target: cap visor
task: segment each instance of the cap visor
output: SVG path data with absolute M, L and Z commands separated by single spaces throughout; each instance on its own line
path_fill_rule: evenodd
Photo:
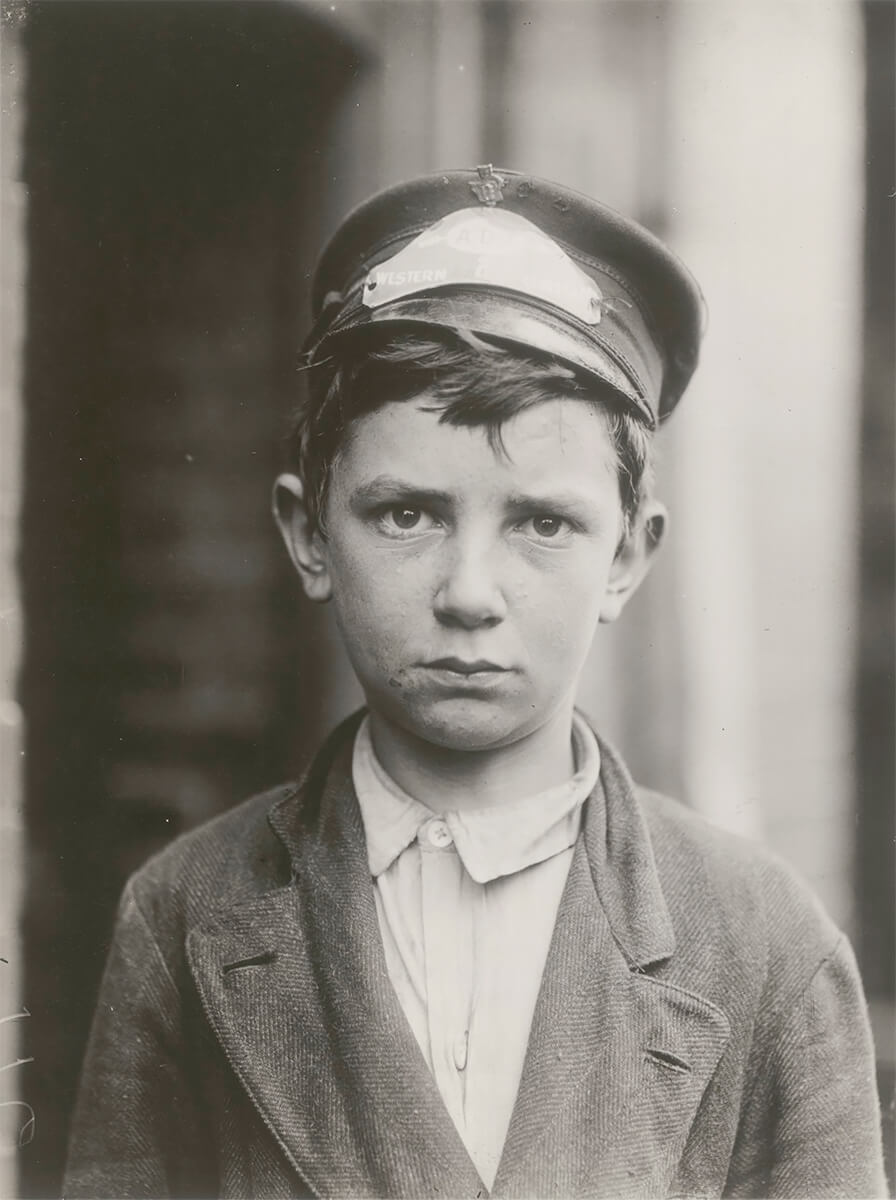
M 330 339 L 354 330 L 379 328 L 386 324 L 411 325 L 456 330 L 461 329 L 508 344 L 543 353 L 595 378 L 621 395 L 654 428 L 655 419 L 649 405 L 625 370 L 590 336 L 571 327 L 567 320 L 512 294 L 461 292 L 433 293 L 396 300 L 378 309 L 356 308 L 344 323 L 338 320 L 323 337 L 313 356 L 320 357 Z

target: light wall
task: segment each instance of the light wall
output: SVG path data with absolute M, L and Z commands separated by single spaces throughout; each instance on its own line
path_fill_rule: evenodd
M 852 924 L 851 877 L 855 801 L 851 758 L 853 661 L 857 610 L 857 570 L 863 142 L 863 57 L 859 5 L 801 0 L 677 4 L 670 28 L 671 144 L 668 191 L 674 241 L 698 274 L 708 298 L 710 318 L 704 361 L 675 433 L 676 495 L 684 536 L 679 544 L 688 791 L 692 803 L 723 824 L 760 835 L 811 880 L 839 921 Z

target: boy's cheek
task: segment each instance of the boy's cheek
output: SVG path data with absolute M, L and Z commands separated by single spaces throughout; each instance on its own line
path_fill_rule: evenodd
M 356 556 L 341 556 L 333 565 L 331 573 L 334 601 L 338 610 L 353 627 L 379 631 L 384 625 L 394 627 L 397 637 L 408 635 L 412 624 L 431 619 L 434 588 L 432 571 L 425 568 L 419 560 L 404 559 L 394 554 L 371 554 L 360 549 Z
M 356 662 L 379 663 L 385 667 L 391 664 L 397 650 L 414 640 L 414 634 L 420 632 L 421 613 L 425 611 L 425 599 L 412 597 L 407 590 L 383 585 L 383 579 L 371 580 L 365 577 L 343 582 L 343 586 L 335 588 L 333 597 L 337 621 L 350 657 Z
M 331 573 L 335 598 L 348 609 L 360 611 L 381 608 L 405 611 L 413 610 L 428 602 L 430 583 L 428 575 L 412 564 L 400 561 L 395 555 L 366 555 L 362 552 L 354 556 L 342 558 Z

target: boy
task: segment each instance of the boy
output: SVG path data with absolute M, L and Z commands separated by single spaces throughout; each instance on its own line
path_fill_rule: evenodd
M 635 789 L 620 761 L 573 708 L 576 683 L 598 622 L 614 620 L 641 581 L 663 533 L 664 510 L 650 493 L 651 430 L 674 408 L 696 364 L 702 314 L 701 294 L 681 264 L 647 232 L 590 200 L 545 181 L 486 167 L 416 180 L 377 196 L 348 217 L 323 254 L 314 285 L 315 326 L 307 345 L 309 396 L 296 421 L 294 468 L 275 484 L 275 516 L 308 597 L 331 603 L 368 707 L 333 733 L 302 782 L 256 798 L 179 841 L 135 875 L 125 892 L 85 1067 L 69 1159 L 68 1195 L 311 1196 L 864 1196 L 884 1194 L 872 1056 L 860 984 L 848 944 L 787 870 L 759 850 L 710 829 L 670 800 Z

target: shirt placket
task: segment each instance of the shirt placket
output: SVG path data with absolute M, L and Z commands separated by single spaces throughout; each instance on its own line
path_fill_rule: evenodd
M 436 1082 L 451 1117 L 462 1137 L 466 1130 L 465 1112 L 468 1039 L 473 976 L 472 972 L 473 938 L 471 906 L 463 904 L 464 871 L 446 823 L 438 817 L 423 824 L 418 837 L 421 853 L 423 937 L 431 1063 Z

